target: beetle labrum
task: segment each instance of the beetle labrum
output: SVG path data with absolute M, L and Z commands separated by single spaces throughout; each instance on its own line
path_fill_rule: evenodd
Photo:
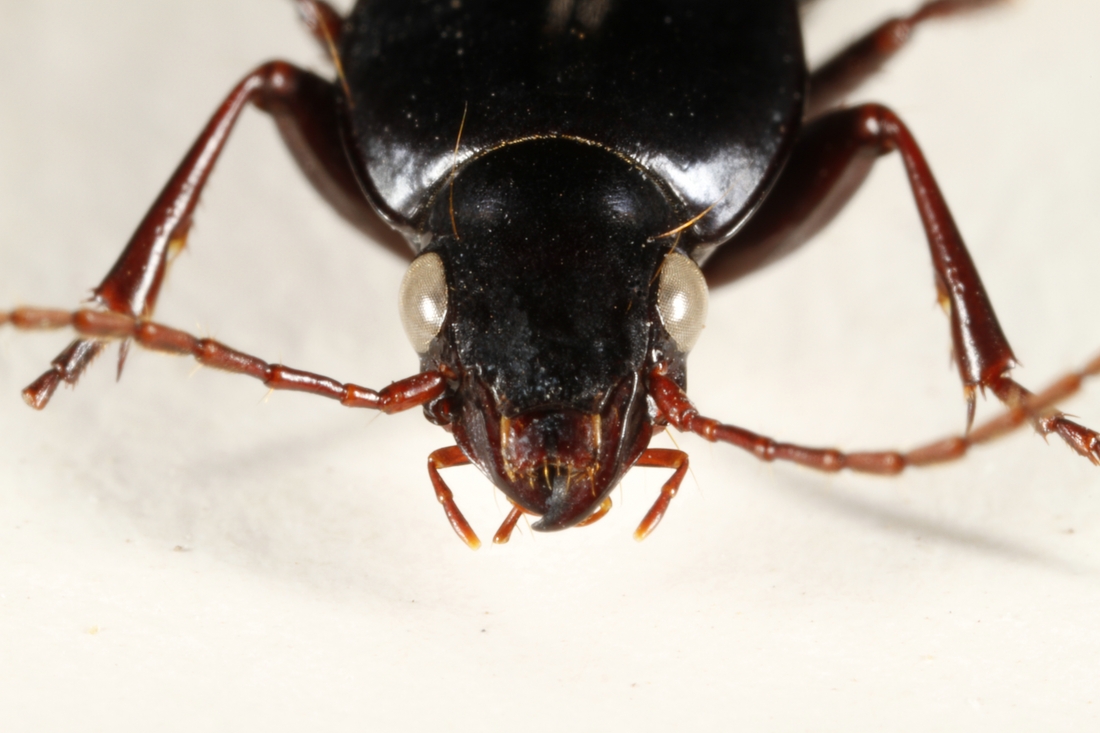
M 23 394 L 30 406 L 43 409 L 60 383 L 73 384 L 109 341 L 120 341 L 120 371 L 129 344 L 193 357 L 203 364 L 252 376 L 273 389 L 300 390 L 389 414 L 422 405 L 427 418 L 451 431 L 457 444 L 430 454 L 430 480 L 453 528 L 471 548 L 480 544 L 439 473 L 442 468 L 473 463 L 505 494 L 513 506 L 493 539 L 504 543 L 523 514 L 537 516 L 536 531 L 590 524 L 609 511 L 609 493 L 634 465 L 675 469 L 635 534 L 641 540 L 661 521 L 688 468 L 683 451 L 648 448 L 653 431 L 667 425 L 740 447 L 765 460 L 785 460 L 828 472 L 843 469 L 882 474 L 959 458 L 971 447 L 1029 422 L 1043 435 L 1054 433 L 1094 463 L 1100 463 L 1100 436 L 1052 408 L 1100 367 L 1100 359 L 1035 396 L 1009 377 L 1015 358 L 924 156 L 907 127 L 890 109 L 877 105 L 842 107 L 842 98 L 883 65 L 924 21 L 977 9 L 997 0 L 937 0 L 879 26 L 812 73 L 805 68 L 796 1 L 553 0 L 534 2 L 360 0 L 345 18 L 319 0 L 295 0 L 307 25 L 335 62 L 332 82 L 279 60 L 259 66 L 229 93 L 152 206 L 111 271 L 95 290 L 94 307 L 74 312 L 20 307 L 0 317 L 20 329 L 74 328 L 79 336 Z M 705 324 L 707 286 L 728 283 L 798 247 L 829 222 L 861 185 L 876 159 L 889 152 L 900 153 L 928 239 L 939 297 L 946 311 L 968 410 L 966 434 L 912 450 L 851 453 L 786 444 L 701 416 L 686 396 L 686 357 Z M 377 391 L 258 359 L 151 320 L 171 254 L 183 248 L 198 198 L 237 118 L 249 103 L 272 116 L 306 176 L 344 217 L 368 232 L 384 222 L 404 235 L 411 264 L 401 290 L 401 316 L 422 371 Z M 988 389 L 1009 408 L 1000 418 L 971 430 L 977 391 Z

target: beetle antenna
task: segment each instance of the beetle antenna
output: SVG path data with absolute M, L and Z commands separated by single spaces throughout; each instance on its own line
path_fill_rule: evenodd
M 457 171 L 458 153 L 465 124 L 468 110 L 468 101 L 464 103 L 464 109 L 453 153 L 452 168 L 449 185 L 449 210 L 452 227 L 453 232 L 456 240 L 460 239 L 455 218 L 454 205 L 454 184 Z

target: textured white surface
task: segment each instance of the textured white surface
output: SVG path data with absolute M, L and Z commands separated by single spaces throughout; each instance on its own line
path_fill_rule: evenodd
M 18 394 L 67 340 L 3 330 L 0 339 L 0 699 L 4 730 L 892 730 L 1085 730 L 1100 716 L 1100 473 L 1062 447 L 1024 433 L 976 452 L 964 463 L 885 480 L 760 465 L 736 450 L 681 436 L 694 470 L 659 531 L 640 546 L 629 538 L 667 472 L 635 470 L 608 518 L 588 529 L 534 536 L 522 527 L 510 545 L 471 553 L 453 535 L 431 493 L 424 458 L 449 437 L 414 414 L 379 418 L 302 395 L 265 396 L 262 385 L 166 357 L 135 352 L 119 384 L 107 359 L 40 415 L 24 408 Z M 0 301 L 72 306 L 99 280 L 218 99 L 248 68 L 271 56 L 326 68 L 286 1 L 187 2 L 0 0 Z M 1085 0 L 1022 0 L 982 17 L 929 27 L 860 98 L 889 103 L 912 125 L 945 189 L 1032 387 L 1082 362 L 1100 345 L 1094 298 L 1100 269 L 1098 103 L 1100 6 Z M 963 411 L 919 225 L 897 160 L 886 159 L 849 210 L 817 243 L 772 270 L 712 297 L 709 326 L 692 359 L 691 393 L 708 413 L 785 439 L 858 448 L 910 445 L 961 428 Z M 204 199 L 191 246 L 172 272 L 158 316 L 274 360 L 371 386 L 411 374 L 417 362 L 400 329 L 395 298 L 404 267 L 345 227 L 302 182 L 267 119 L 250 111 L 234 137 Z M 822 0 L 807 22 L 808 44 L 816 59 L 909 1 Z M 461 506 L 485 538 L 506 510 L 473 469 L 450 472 Z M 1100 385 L 1069 407 L 1093 425 L 1100 423 Z

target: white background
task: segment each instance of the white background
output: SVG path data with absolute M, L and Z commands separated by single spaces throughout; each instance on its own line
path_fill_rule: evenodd
M 107 357 L 40 415 L 23 406 L 18 391 L 40 373 L 69 337 L 0 331 L 0 708 L 4 730 L 891 730 L 1082 730 L 1100 718 L 1100 473 L 1062 446 L 1022 432 L 952 465 L 885 480 L 764 465 L 730 447 L 680 436 L 693 470 L 660 529 L 642 545 L 629 537 L 668 472 L 632 471 L 608 518 L 589 528 L 536 537 L 522 525 L 510 545 L 470 552 L 455 538 L 431 492 L 424 459 L 450 438 L 416 413 L 382 418 L 295 393 L 265 396 L 263 385 L 164 356 L 134 352 L 120 384 Z M 291 3 L 272 1 L 0 0 L 0 302 L 74 306 L 105 273 L 143 212 L 223 94 L 258 61 L 281 56 L 327 73 L 324 57 L 298 25 Z M 1084 0 L 1021 0 L 983 16 L 932 25 L 857 99 L 885 101 L 907 120 L 927 152 L 1023 365 L 1016 377 L 1036 388 L 1100 349 L 1095 296 L 1100 269 L 1098 94 L 1100 5 Z M 961 429 L 964 412 L 944 319 L 935 306 L 928 255 L 898 160 L 886 158 L 848 211 L 814 244 L 774 269 L 713 295 L 709 326 L 691 361 L 691 395 L 708 414 L 785 439 L 855 449 L 911 446 Z M 410 374 L 418 365 L 400 330 L 395 304 L 403 264 L 347 228 L 304 183 L 266 118 L 247 112 L 205 195 L 191 243 L 166 284 L 158 317 L 271 359 L 375 387 Z M 808 52 L 817 60 L 888 14 L 913 8 L 904 0 L 822 0 L 806 21 Z M 463 510 L 486 540 L 506 513 L 506 503 L 473 468 L 448 472 Z M 1100 384 L 1068 408 L 1100 425 Z

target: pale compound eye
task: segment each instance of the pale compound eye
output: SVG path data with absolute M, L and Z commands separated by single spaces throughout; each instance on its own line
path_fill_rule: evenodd
M 400 288 L 399 305 L 402 323 L 407 336 L 418 355 L 426 353 L 431 342 L 442 328 L 447 313 L 448 301 L 448 291 L 443 262 L 438 254 L 429 253 L 419 257 L 412 262 L 405 275 Z
M 666 330 L 680 351 L 686 353 L 692 349 L 705 327 L 708 305 L 708 289 L 703 275 L 698 266 L 689 257 L 676 253 L 672 253 L 666 256 L 661 266 L 657 307 L 659 315 Z

